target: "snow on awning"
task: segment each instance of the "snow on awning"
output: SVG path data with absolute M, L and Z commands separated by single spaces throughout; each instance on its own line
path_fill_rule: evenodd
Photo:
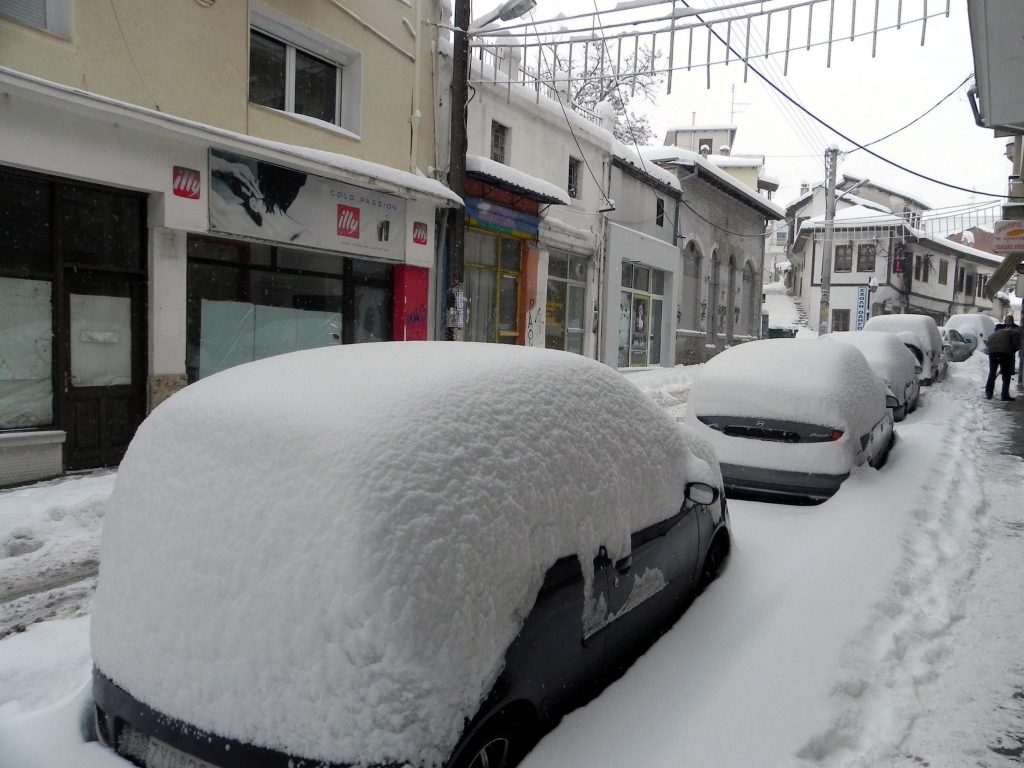
M 570 205 L 570 199 L 566 193 L 555 185 L 493 160 L 481 156 L 468 154 L 466 158 L 466 171 L 467 175 L 487 182 L 504 189 L 524 195 L 541 203 L 566 205 Z
M 337 153 L 260 138 L 172 115 L 84 90 L 53 82 L 0 66 L 0 83 L 8 93 L 55 100 L 83 114 L 100 117 L 180 140 L 202 143 L 289 167 L 299 167 L 306 172 L 410 199 L 431 199 L 435 204 L 451 207 L 462 207 L 462 200 L 440 181 L 415 173 Z

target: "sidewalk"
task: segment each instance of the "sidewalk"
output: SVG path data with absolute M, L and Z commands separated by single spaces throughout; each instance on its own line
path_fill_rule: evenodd
M 47 619 L 80 616 L 89 612 L 96 579 L 99 544 L 106 499 L 112 490 L 116 473 L 112 470 L 100 470 L 91 473 L 70 475 L 53 480 L 0 491 L 0 639 L 24 629 L 28 624 Z

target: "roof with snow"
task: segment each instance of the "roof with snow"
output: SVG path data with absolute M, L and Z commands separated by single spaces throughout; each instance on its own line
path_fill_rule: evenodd
M 690 168 L 696 170 L 704 180 L 709 182 L 760 211 L 768 218 L 777 220 L 785 218 L 785 211 L 777 205 L 754 191 L 748 186 L 706 160 L 698 152 L 670 146 L 642 147 L 640 152 L 647 159 L 653 160 L 664 166 Z
M 569 205 L 570 201 L 568 194 L 553 184 L 486 157 L 471 154 L 466 156 L 466 171 L 467 175 L 489 182 L 495 185 L 524 195 L 543 203 Z
M 638 173 L 646 175 L 655 181 L 670 188 L 677 194 L 682 190 L 679 181 L 675 174 L 661 167 L 633 147 L 628 146 L 617 140 L 612 139 L 611 152 L 612 156 L 635 169 Z

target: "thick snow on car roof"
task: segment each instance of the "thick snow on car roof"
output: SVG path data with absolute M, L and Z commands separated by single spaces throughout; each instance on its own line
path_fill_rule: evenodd
M 230 369 L 189 386 L 155 409 L 134 438 L 120 469 L 106 517 L 91 638 L 96 666 L 131 694 L 163 713 L 225 736 L 305 756 L 342 762 L 442 761 L 491 685 L 551 563 L 577 551 L 586 573 L 601 544 L 614 556 L 628 552 L 630 532 L 679 511 L 686 481 L 721 482 L 712 450 L 611 368 L 569 353 L 485 344 L 409 342 L 334 347 L 289 354 Z
M 977 337 L 985 338 L 992 332 L 997 321 L 989 315 L 978 313 L 976 314 L 957 314 L 953 315 L 947 320 L 945 324 L 947 328 L 954 329 L 962 333 L 965 332 L 971 333 Z
M 925 354 L 940 353 L 943 347 L 936 322 L 930 317 L 924 315 L 909 313 L 902 314 L 880 315 L 869 318 L 865 325 L 864 330 L 877 331 L 885 331 L 894 333 L 904 331 L 915 333 L 919 337 L 922 350 Z
M 896 335 L 887 332 L 863 331 L 848 331 L 828 334 L 819 338 L 840 341 L 850 344 L 860 351 L 871 367 L 894 392 L 902 395 L 906 382 L 916 379 L 915 367 L 917 360 Z
M 704 370 L 691 389 L 690 406 L 695 416 L 743 416 L 779 419 L 835 428 L 856 435 L 868 432 L 885 410 L 885 386 L 868 365 L 862 354 L 848 345 L 822 343 L 816 339 L 770 339 L 748 342 L 725 350 L 706 364 Z

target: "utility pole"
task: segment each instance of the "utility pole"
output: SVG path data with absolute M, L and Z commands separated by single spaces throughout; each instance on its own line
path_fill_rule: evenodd
M 448 187 L 461 198 L 465 198 L 467 139 L 468 82 L 469 72 L 469 29 L 471 22 L 471 0 L 455 0 L 454 15 L 450 127 L 450 149 L 448 179 Z M 465 216 L 462 208 L 450 208 L 449 212 L 447 254 L 446 339 L 460 341 L 464 339 L 465 314 L 464 269 L 465 241 Z
M 836 185 L 836 178 L 839 149 L 833 145 L 826 150 L 825 159 L 827 182 L 823 256 L 821 264 L 820 297 L 820 304 L 818 326 L 819 336 L 829 334 L 830 296 L 830 284 L 834 250 L 834 223 L 836 207 L 835 191 Z

